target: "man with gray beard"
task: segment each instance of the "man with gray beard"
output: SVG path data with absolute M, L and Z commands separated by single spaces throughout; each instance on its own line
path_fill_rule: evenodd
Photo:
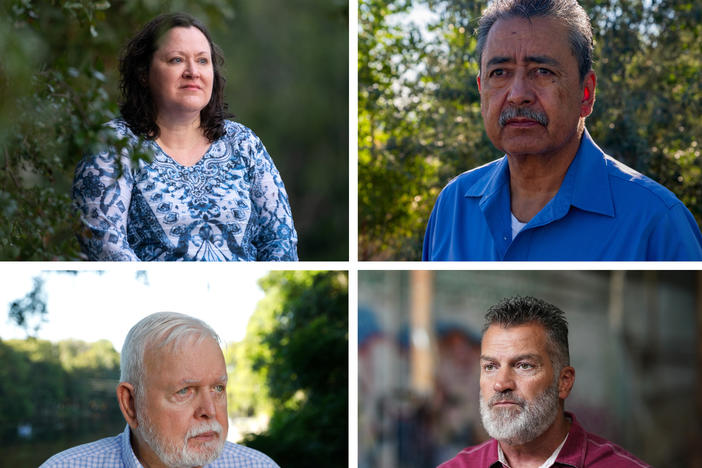
M 119 435 L 69 449 L 50 458 L 39 468 L 192 468 L 196 467 L 225 468 L 280 468 L 269 457 L 255 450 L 226 441 L 228 423 L 226 390 L 227 370 L 217 334 L 201 320 L 179 313 L 163 312 L 150 315 L 138 322 L 129 332 L 123 345 L 120 362 L 121 376 L 117 391 L 118 404 L 127 423 L 125 430 Z
M 423 261 L 525 261 L 591 261 L 702 260 L 702 234 L 692 214 L 669 190 L 605 154 L 592 139 L 585 127 L 585 119 L 593 112 L 597 78 L 592 68 L 593 41 L 590 19 L 576 0 L 495 0 L 489 4 L 478 24 L 476 53 L 480 67 L 477 82 L 486 134 L 497 149 L 506 154 L 503 158 L 464 173 L 449 182 L 438 197 L 426 228 L 423 249 Z
M 480 412 L 484 427 L 492 439 L 480 445 L 466 448 L 452 459 L 442 464 L 439 468 L 545 468 L 565 466 L 580 468 L 640 468 L 649 466 L 620 447 L 583 429 L 572 414 L 564 411 L 564 401 L 569 395 L 575 380 L 575 369 L 570 366 L 567 323 L 563 312 L 551 304 L 532 297 L 516 297 L 506 299 L 490 308 L 487 314 L 481 343 Z

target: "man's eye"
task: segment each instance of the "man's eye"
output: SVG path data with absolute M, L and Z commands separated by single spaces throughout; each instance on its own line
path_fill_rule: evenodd
M 496 366 L 493 364 L 487 364 L 483 365 L 483 370 L 486 371 L 491 371 L 496 369 Z
M 550 70 L 545 68 L 538 68 L 537 71 L 538 74 L 543 75 L 551 75 L 554 73 Z
M 221 393 L 226 391 L 226 385 L 222 384 L 214 386 L 214 390 L 218 393 Z
M 188 394 L 189 390 L 188 386 L 177 391 L 176 394 L 179 396 L 184 396 Z
M 505 70 L 503 69 L 496 69 L 492 71 L 491 71 L 489 75 L 491 77 L 501 77 L 505 75 Z
M 519 362 L 516 367 L 523 370 L 529 370 L 534 368 L 535 367 L 533 364 L 524 362 Z

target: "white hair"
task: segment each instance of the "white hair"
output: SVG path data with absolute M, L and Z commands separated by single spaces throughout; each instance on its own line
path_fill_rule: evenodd
M 184 314 L 173 312 L 158 312 L 145 317 L 132 327 L 125 340 L 122 349 L 120 363 L 120 381 L 129 383 L 134 387 L 137 400 L 141 400 L 145 374 L 144 359 L 146 348 L 159 349 L 171 344 L 178 347 L 185 339 L 195 338 L 197 344 L 210 337 L 219 343 L 219 337 L 213 329 L 202 320 Z

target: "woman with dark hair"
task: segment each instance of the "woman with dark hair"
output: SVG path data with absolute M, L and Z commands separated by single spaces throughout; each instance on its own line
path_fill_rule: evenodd
M 77 167 L 72 196 L 80 211 L 84 228 L 79 235 L 80 244 L 90 260 L 181 260 L 234 261 L 238 260 L 297 261 L 297 237 L 286 192 L 279 173 L 259 138 L 248 128 L 230 120 L 223 97 L 224 79 L 221 74 L 222 56 L 203 24 L 186 13 L 160 15 L 146 25 L 126 46 L 120 64 L 122 101 L 120 107 L 122 118 L 108 124 L 127 145 L 121 151 L 115 147 L 83 159 Z M 152 160 L 133 162 L 129 149 L 141 146 L 154 155 Z

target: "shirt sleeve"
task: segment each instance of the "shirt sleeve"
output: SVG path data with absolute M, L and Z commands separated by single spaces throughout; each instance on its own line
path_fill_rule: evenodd
M 257 234 L 252 242 L 257 249 L 257 261 L 297 261 L 297 234 L 294 226 L 287 193 L 279 173 L 266 149 L 258 137 L 254 137 L 255 141 L 253 147 L 253 179 L 251 189 L 251 198 L 256 215 L 257 223 Z
M 78 165 L 75 174 L 72 193 L 73 201 L 79 212 L 81 221 L 81 228 L 78 234 L 78 239 L 84 253 L 93 261 L 140 261 L 129 245 L 127 238 L 127 220 L 132 188 L 134 181 L 131 174 L 129 157 L 118 158 L 114 151 L 105 151 L 95 155 L 86 156 Z
M 649 240 L 647 260 L 656 261 L 702 261 L 702 235 L 694 217 L 682 203 L 676 203 L 656 225 Z
M 431 261 L 431 249 L 434 227 L 435 229 L 436 220 L 435 213 L 437 209 L 438 200 L 432 210 L 426 229 L 423 244 L 422 261 Z

